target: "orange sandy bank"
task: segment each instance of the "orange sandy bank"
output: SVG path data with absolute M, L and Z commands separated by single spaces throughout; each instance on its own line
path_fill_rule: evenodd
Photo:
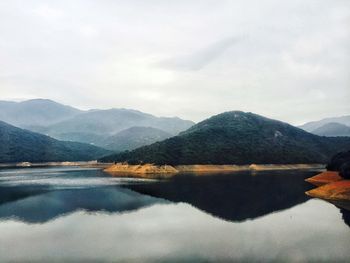
M 312 190 L 306 192 L 306 194 L 313 197 L 320 198 L 332 201 L 350 201 L 350 180 L 341 180 L 339 181 L 327 184 Z
M 128 176 L 133 175 L 139 177 L 145 177 L 149 178 L 158 177 L 168 177 L 179 172 L 178 170 L 177 170 L 173 167 L 169 165 L 161 165 L 161 166 L 150 164 L 136 165 L 132 165 L 120 163 L 117 163 L 103 170 L 115 176 Z
M 321 186 L 327 184 L 342 180 L 343 179 L 339 174 L 338 172 L 330 171 L 326 171 L 304 180 L 312 184 L 317 186 Z
M 103 170 L 116 176 L 123 176 L 126 174 L 133 174 L 140 177 L 153 177 L 149 175 L 156 174 L 165 174 L 169 177 L 178 173 L 215 173 L 239 171 L 258 170 L 256 171 L 269 170 L 277 170 L 300 169 L 309 169 L 314 168 L 319 169 L 323 168 L 323 165 L 316 164 L 312 165 L 305 164 L 285 165 L 254 165 L 256 164 L 248 165 L 180 165 L 176 166 L 164 165 L 144 164 L 140 165 L 131 165 L 123 163 L 117 163 Z

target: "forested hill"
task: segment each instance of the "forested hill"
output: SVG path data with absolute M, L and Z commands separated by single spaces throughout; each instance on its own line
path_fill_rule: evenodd
M 331 138 L 321 137 L 310 133 L 283 122 L 263 117 L 256 114 L 237 111 L 223 113 L 212 117 L 197 124 L 176 136 L 157 143 L 139 148 L 129 152 L 111 155 L 101 159 L 103 161 L 112 161 L 134 163 L 141 163 L 170 164 L 174 165 L 185 164 L 271 164 L 314 163 L 327 163 L 333 154 L 345 150 L 350 149 L 350 138 Z
M 21 162 L 25 161 L 32 162 L 59 161 L 81 161 L 94 160 L 110 153 L 110 151 L 105 150 L 105 149 L 82 143 L 59 141 L 50 137 L 15 127 L 4 122 L 0 121 L 0 163 Z

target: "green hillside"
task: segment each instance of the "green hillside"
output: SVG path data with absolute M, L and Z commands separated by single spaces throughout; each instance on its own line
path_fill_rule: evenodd
M 179 164 L 265 164 L 269 163 L 280 164 L 305 163 L 324 163 L 328 162 L 331 156 L 340 151 L 350 149 L 350 138 L 329 138 L 317 136 L 283 122 L 266 118 L 252 113 L 246 113 L 238 111 L 233 111 L 216 115 L 193 126 L 186 131 L 181 133 L 175 137 L 130 151 L 112 155 L 101 159 L 103 161 L 126 161 L 130 163 L 138 163 L 142 162 L 149 163 L 178 165 Z
M 105 149 L 82 143 L 59 141 L 50 137 L 15 127 L 4 122 L 0 121 L 0 162 L 3 163 L 28 161 L 31 162 L 56 161 L 81 161 L 94 160 L 103 156 L 111 152 L 105 150 Z

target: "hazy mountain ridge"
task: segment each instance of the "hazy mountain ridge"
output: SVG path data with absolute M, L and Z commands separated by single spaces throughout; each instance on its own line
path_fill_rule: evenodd
M 139 163 L 174 164 L 172 165 L 185 164 L 247 164 L 254 163 L 258 164 L 271 163 L 279 164 L 302 163 L 324 163 L 328 162 L 329 158 L 337 152 L 350 148 L 350 138 L 328 138 L 317 136 L 283 122 L 270 119 L 251 113 L 246 113 L 238 111 L 224 113 L 214 116 L 195 125 L 175 137 L 130 151 L 103 158 L 102 161 L 126 161 L 130 163 Z
M 350 115 L 345 115 L 347 116 L 335 117 L 326 118 L 316 121 L 308 122 L 298 127 L 306 131 L 311 132 L 312 132 L 317 129 L 328 123 L 337 123 L 342 124 L 348 126 L 350 126 Z
M 350 127 L 346 125 L 334 122 L 329 122 L 331 123 L 327 123 L 316 129 L 312 131 L 312 133 L 321 136 L 329 136 L 327 137 L 336 136 L 350 136 Z
M 172 135 L 177 135 L 178 133 L 187 129 L 194 124 L 192 121 L 183 120 L 177 117 L 157 117 L 153 115 L 136 110 L 128 109 L 115 109 L 101 110 L 97 109 L 85 111 L 79 110 L 72 107 L 63 105 L 50 100 L 38 99 L 21 102 L 0 101 L 0 119 L 10 124 L 36 132 L 47 135 L 60 140 L 75 141 L 102 146 L 102 142 L 121 131 L 136 126 L 140 126 L 156 128 Z
M 51 100 L 43 99 L 34 99 L 21 102 L 0 101 L 0 120 L 23 128 L 27 126 L 45 126 L 60 121 L 70 118 L 82 112 L 81 110 L 68 106 L 60 104 Z
M 121 131 L 116 134 L 105 139 L 101 144 L 104 148 L 115 151 L 115 152 L 119 152 L 127 150 L 132 150 L 142 146 L 151 144 L 158 141 L 161 141 L 170 137 L 173 135 L 162 130 L 150 127 L 132 127 Z
M 6 163 L 7 162 L 21 162 L 25 161 L 34 162 L 59 161 L 83 161 L 94 160 L 103 156 L 111 152 L 104 149 L 83 143 L 59 141 L 50 137 L 13 126 L 4 122 L 0 121 L 0 162 Z
M 109 133 L 111 135 L 131 127 L 136 126 L 152 127 L 154 128 L 161 129 L 174 135 L 188 128 L 194 124 L 193 122 L 180 119 L 176 117 L 172 118 L 166 117 L 156 117 L 150 114 L 133 110 L 121 109 L 111 109 L 107 110 L 99 110 L 86 112 L 78 115 L 72 118 L 55 124 L 48 127 L 48 131 L 53 131 L 57 133 L 62 132 L 84 132 L 88 131 L 92 133 L 101 134 Z

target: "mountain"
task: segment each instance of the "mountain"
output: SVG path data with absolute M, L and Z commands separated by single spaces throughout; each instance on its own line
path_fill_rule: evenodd
M 195 125 L 179 135 L 151 145 L 142 147 L 131 151 L 112 155 L 101 159 L 101 161 L 115 161 L 119 162 L 126 161 L 132 164 L 141 162 L 148 163 L 177 165 L 182 164 L 249 164 L 253 163 L 260 164 L 322 163 L 326 163 L 333 154 L 346 149 L 350 149 L 350 138 L 345 138 L 341 137 L 331 138 L 317 136 L 285 123 L 267 118 L 251 113 L 246 113 L 239 111 L 233 111 L 224 113 L 214 116 Z
M 125 129 L 135 126 L 140 126 L 157 128 L 173 134 L 177 134 L 193 125 L 194 123 L 190 121 L 182 120 L 178 118 L 155 117 L 153 115 L 134 110 L 126 109 L 110 109 L 108 110 L 99 110 L 91 111 L 81 114 L 69 119 L 55 124 L 49 127 L 50 130 L 54 130 L 56 132 L 84 132 L 88 131 L 92 133 L 99 134 L 107 133 L 114 134 Z
M 314 134 L 322 136 L 329 136 L 327 137 L 334 136 L 350 136 L 350 127 L 343 124 L 332 122 L 328 123 L 327 123 L 316 129 L 312 131 L 310 131 Z
M 102 144 L 104 148 L 115 151 L 115 152 L 119 152 L 127 150 L 132 150 L 142 146 L 151 144 L 158 141 L 161 141 L 173 136 L 172 135 L 162 130 L 150 127 L 132 127 L 121 131 L 114 135 L 107 138 Z
M 134 110 L 126 109 L 111 109 L 107 110 L 97 110 L 85 112 L 63 121 L 49 126 L 44 129 L 40 126 L 36 131 L 49 135 L 55 138 L 90 143 L 97 145 L 101 145 L 101 142 L 123 130 L 136 126 L 150 127 L 162 130 L 172 135 L 176 135 L 180 132 L 186 130 L 194 124 L 192 121 L 183 120 L 176 117 L 172 118 L 160 117 Z
M 59 141 L 50 137 L 15 127 L 4 122 L 0 121 L 0 163 L 20 162 L 27 161 L 32 162 L 55 161 L 82 161 L 93 160 L 101 157 L 111 152 L 104 149 L 94 146 L 82 143 Z
M 334 117 L 322 119 L 318 121 L 309 122 L 304 124 L 298 127 L 304 130 L 309 132 L 313 132 L 315 130 L 328 123 L 337 123 L 342 124 L 348 126 L 350 126 L 350 115 L 346 115 L 348 116 Z
M 63 105 L 53 101 L 45 99 L 34 99 L 21 102 L 0 101 L 0 120 L 4 121 L 13 125 L 21 127 L 38 126 L 44 126 L 49 125 L 53 123 L 67 119 L 81 113 L 81 111 L 75 108 L 69 106 Z
M 157 117 L 153 115 L 130 109 L 116 109 L 102 110 L 96 109 L 84 111 L 49 100 L 43 99 L 36 99 L 20 102 L 0 101 L 0 120 L 19 127 L 50 136 L 58 140 L 75 141 L 92 144 L 99 146 L 109 137 L 114 135 L 123 130 L 136 126 L 150 127 L 162 130 L 172 135 L 176 135 L 195 124 L 191 121 L 183 120 L 176 117 L 169 118 L 165 117 Z

